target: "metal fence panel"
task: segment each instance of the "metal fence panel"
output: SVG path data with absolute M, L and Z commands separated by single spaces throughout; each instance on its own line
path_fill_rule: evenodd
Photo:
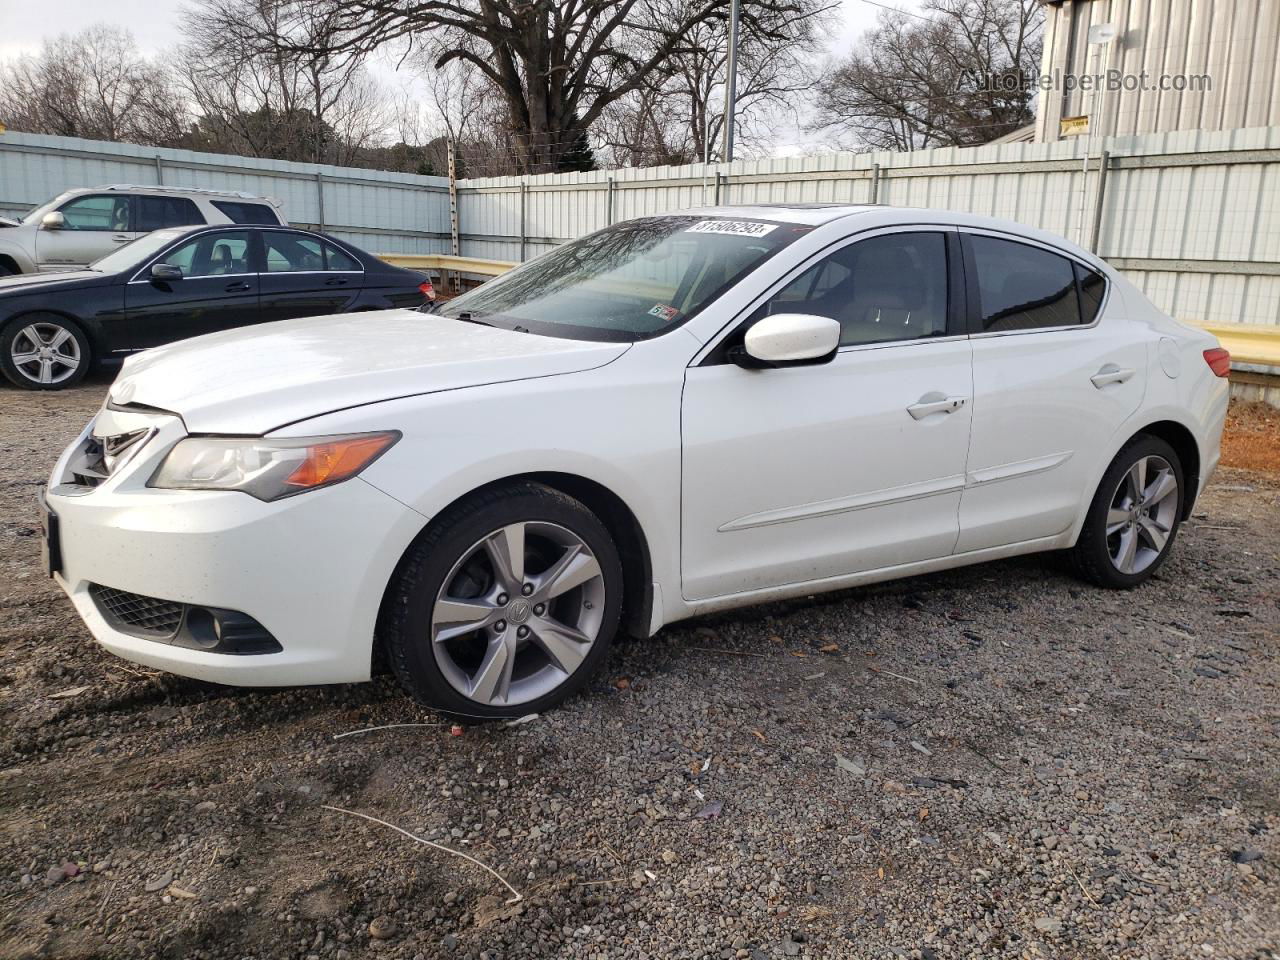
M 1189 131 L 1108 138 L 1103 146 L 1109 156 L 1101 208 L 1095 209 L 1099 178 L 1096 157 L 1082 208 L 1082 138 L 1051 143 L 1016 143 L 904 153 L 879 152 L 699 165 L 465 180 L 458 187 L 461 255 L 506 260 L 529 259 L 567 240 L 626 218 L 713 204 L 863 202 L 945 208 L 1009 218 L 1089 244 L 1097 217 L 1098 249 L 1169 313 L 1201 323 L 1280 324 L 1280 127 L 1213 131 Z M 10 133 L 0 136 L 0 213 L 16 214 L 68 188 L 118 182 L 156 183 L 241 190 L 280 198 L 292 222 L 317 226 L 323 217 L 325 228 L 377 253 L 449 253 L 449 212 L 447 179 Z

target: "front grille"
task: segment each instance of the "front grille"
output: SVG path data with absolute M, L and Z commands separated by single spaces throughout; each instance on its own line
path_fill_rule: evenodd
M 96 487 L 107 479 L 147 442 L 154 431 L 148 427 L 119 434 L 99 438 L 91 434 L 87 436 L 71 467 L 72 482 L 79 486 Z
M 114 626 L 126 633 L 153 638 L 167 638 L 175 635 L 181 625 L 184 612 L 184 604 L 159 599 L 95 584 L 90 587 L 90 594 L 103 616 Z

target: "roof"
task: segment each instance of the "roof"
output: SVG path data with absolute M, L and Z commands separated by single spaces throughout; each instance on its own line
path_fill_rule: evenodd
M 807 203 L 783 204 L 779 203 L 736 206 L 721 206 L 694 208 L 684 212 L 691 214 L 729 218 L 766 220 L 814 226 L 821 225 L 850 215 L 884 209 L 875 205 Z
M 875 215 L 872 227 L 919 224 L 930 224 L 991 230 L 1031 239 L 1068 252 L 1085 262 L 1105 270 L 1105 262 L 1094 253 L 1061 236 L 1045 230 L 1010 220 L 956 210 L 865 204 L 762 204 L 758 205 L 696 208 L 681 213 L 737 219 L 769 220 L 818 227 L 847 217 Z
M 248 192 L 179 186 L 158 185 L 111 184 L 90 188 L 78 188 L 85 191 L 125 191 L 150 193 L 203 195 L 269 202 L 274 204 L 278 202 L 270 198 Z

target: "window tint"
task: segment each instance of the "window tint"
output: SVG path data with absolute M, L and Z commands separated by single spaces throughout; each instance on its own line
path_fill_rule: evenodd
M 1103 276 L 1076 263 L 1075 267 L 1079 285 L 1081 304 L 1081 322 L 1086 325 L 1093 322 L 1100 308 L 1105 291 L 1105 280 Z
M 181 267 L 184 277 L 190 278 L 249 273 L 251 269 L 249 261 L 249 234 L 245 231 L 229 231 L 205 234 L 179 247 L 162 257 L 159 261 Z
M 257 203 L 214 200 L 211 204 L 226 216 L 232 223 L 247 224 L 257 224 L 276 225 L 280 222 L 273 209 L 269 205 Z
M 94 195 L 76 198 L 63 205 L 60 209 L 65 221 L 63 229 L 73 230 L 96 231 L 129 232 L 130 225 L 129 196 Z
M 138 196 L 135 200 L 136 231 L 146 232 L 169 227 L 203 224 L 205 220 L 192 200 L 178 197 Z
M 1081 321 L 1072 262 L 1065 258 L 1025 244 L 983 236 L 968 237 L 971 248 L 978 287 L 981 330 L 985 332 L 1015 331 L 1078 325 Z
M 267 232 L 263 234 L 265 246 L 267 272 L 325 271 L 323 247 L 318 239 L 299 234 Z
M 344 251 L 332 244 L 324 243 L 323 247 L 326 259 L 326 269 L 333 271 L 362 271 L 361 265 Z
M 821 260 L 780 291 L 759 310 L 753 319 L 771 314 L 796 312 L 831 317 L 841 323 L 841 345 L 853 345 L 945 335 L 947 328 L 947 265 L 945 236 L 939 232 L 889 234 L 851 243 Z

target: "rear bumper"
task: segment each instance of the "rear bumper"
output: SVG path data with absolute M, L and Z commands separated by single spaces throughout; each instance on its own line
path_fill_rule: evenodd
M 110 652 L 142 665 L 205 680 L 236 685 L 267 686 L 357 681 L 369 679 L 375 625 L 384 590 L 404 550 L 421 529 L 424 518 L 358 478 L 329 488 L 267 504 L 239 492 L 156 491 L 139 484 L 131 489 L 102 487 L 80 497 L 48 493 L 48 507 L 58 516 L 60 568 L 55 576 L 98 642 Z M 219 653 L 137 636 L 116 627 L 90 595 L 93 584 L 161 600 L 241 612 L 259 623 L 279 643 L 278 653 Z

